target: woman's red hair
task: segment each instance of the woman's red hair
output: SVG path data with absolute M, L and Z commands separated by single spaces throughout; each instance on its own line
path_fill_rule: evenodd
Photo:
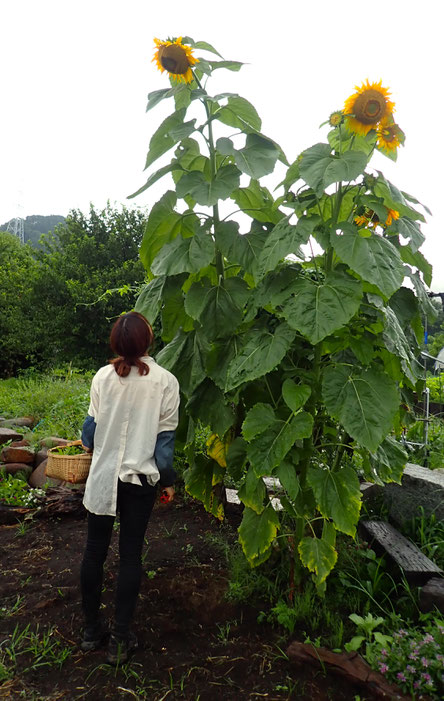
M 126 377 L 130 372 L 132 366 L 136 366 L 140 375 L 145 375 L 149 373 L 149 368 L 147 364 L 141 360 L 142 356 L 146 355 L 149 348 L 152 344 L 154 338 L 152 329 L 145 317 L 139 313 L 134 311 L 123 315 L 116 321 L 111 331 L 110 338 L 110 346 L 113 351 L 118 357 L 110 361 L 114 366 L 116 373 L 122 377 Z

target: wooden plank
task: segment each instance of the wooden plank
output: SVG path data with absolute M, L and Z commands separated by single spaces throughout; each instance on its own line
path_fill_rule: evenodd
M 418 549 L 415 545 L 401 534 L 389 523 L 382 521 L 362 521 L 361 525 L 366 535 L 367 539 L 378 544 L 383 548 L 393 562 L 402 569 L 408 581 L 413 584 L 422 585 L 434 576 L 438 576 L 443 574 L 441 569 Z

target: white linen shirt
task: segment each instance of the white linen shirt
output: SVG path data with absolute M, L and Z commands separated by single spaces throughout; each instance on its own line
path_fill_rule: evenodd
M 149 355 L 141 358 L 149 367 L 149 373 L 141 376 L 134 365 L 126 378 L 118 376 L 112 363 L 98 370 L 92 381 L 88 414 L 94 418 L 96 424 L 93 455 L 83 501 L 87 510 L 98 515 L 116 515 L 118 479 L 140 485 L 138 474 L 146 475 L 148 483 L 153 486 L 158 482 L 160 477 L 154 457 L 157 436 L 160 432 L 175 430 L 178 424 L 179 386 L 177 379 L 168 371 L 160 366 Z

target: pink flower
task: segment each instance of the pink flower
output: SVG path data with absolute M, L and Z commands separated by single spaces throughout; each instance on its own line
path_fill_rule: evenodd
M 428 667 L 429 665 L 429 660 L 427 658 L 423 657 L 421 658 L 421 662 L 424 667 Z
M 397 673 L 397 677 L 401 682 L 405 682 L 406 680 L 406 678 L 403 672 L 399 672 Z
M 389 668 L 387 664 L 383 663 L 381 663 L 380 666 L 380 671 L 383 675 L 384 674 L 388 671 Z

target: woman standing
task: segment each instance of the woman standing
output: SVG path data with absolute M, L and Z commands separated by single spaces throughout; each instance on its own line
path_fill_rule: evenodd
M 111 348 L 118 357 L 97 372 L 92 381 L 88 414 L 82 433 L 82 443 L 88 449 L 94 449 L 83 502 L 88 512 L 88 532 L 86 548 L 81 569 L 82 604 L 85 618 L 85 626 L 81 649 L 85 651 L 98 648 L 106 634 L 99 615 L 104 566 L 117 510 L 120 516 L 119 552 L 120 561 L 115 603 L 115 616 L 108 647 L 108 662 L 112 664 L 126 662 L 130 650 L 137 648 L 137 639 L 130 629 L 139 591 L 142 571 L 141 556 L 146 528 L 155 501 L 158 484 L 162 487 L 169 500 L 173 499 L 175 472 L 172 466 L 175 430 L 178 422 L 179 386 L 175 377 L 147 355 L 153 340 L 152 330 L 146 319 L 138 312 L 131 312 L 120 317 L 113 326 L 110 339 Z

